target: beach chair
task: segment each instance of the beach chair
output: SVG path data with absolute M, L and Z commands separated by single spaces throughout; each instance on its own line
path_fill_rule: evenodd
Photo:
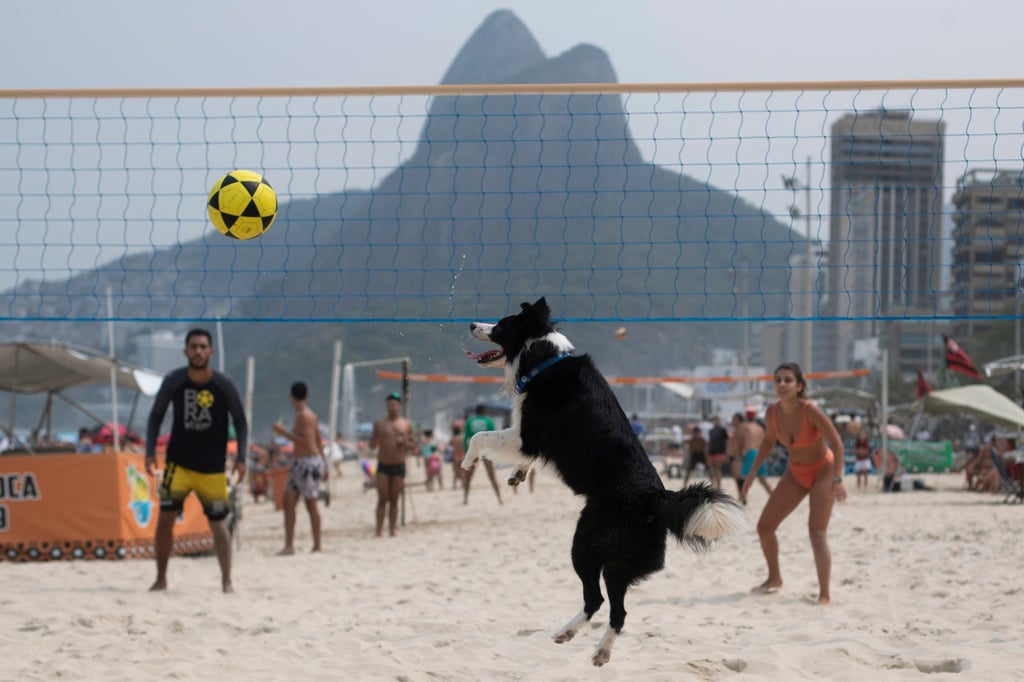
M 1002 455 L 998 454 L 994 450 L 990 452 L 994 468 L 999 472 L 1000 478 L 1000 492 L 1005 494 L 1003 503 L 1017 502 L 1024 502 L 1024 482 L 1014 480 L 1010 472 L 1007 464 Z

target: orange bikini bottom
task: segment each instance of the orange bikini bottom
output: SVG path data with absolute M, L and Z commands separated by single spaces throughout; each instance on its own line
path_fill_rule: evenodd
M 808 464 L 789 463 L 789 469 L 798 484 L 807 489 L 811 488 L 819 473 L 823 467 L 834 462 L 834 456 L 831 449 L 826 448 L 826 454 L 823 458 L 816 462 Z

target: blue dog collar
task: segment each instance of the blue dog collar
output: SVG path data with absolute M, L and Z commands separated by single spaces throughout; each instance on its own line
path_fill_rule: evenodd
M 514 392 L 517 396 L 522 393 L 529 382 L 541 373 L 565 358 L 570 357 L 571 353 L 565 352 L 546 360 L 534 368 L 525 375 L 518 379 L 514 388 Z

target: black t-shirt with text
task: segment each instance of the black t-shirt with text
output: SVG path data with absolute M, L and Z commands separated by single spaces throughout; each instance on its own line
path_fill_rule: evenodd
M 219 473 L 225 471 L 229 422 L 229 416 L 234 425 L 239 455 L 245 455 L 247 444 L 247 423 L 243 407 L 235 385 L 228 377 L 215 371 L 211 380 L 203 385 L 189 379 L 187 366 L 173 371 L 165 377 L 150 413 L 147 427 L 146 452 L 149 457 L 155 454 L 156 441 L 168 407 L 173 404 L 171 433 L 166 452 L 166 461 L 203 473 Z

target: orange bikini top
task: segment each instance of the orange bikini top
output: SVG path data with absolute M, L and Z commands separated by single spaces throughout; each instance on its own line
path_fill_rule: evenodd
M 774 425 L 780 441 L 787 447 L 798 447 L 803 448 L 811 446 L 821 438 L 819 430 L 810 423 L 806 416 L 808 402 L 805 400 L 801 414 L 801 425 L 800 432 L 797 438 L 794 442 L 788 444 L 783 441 L 781 432 L 778 427 L 778 413 L 781 408 L 777 402 L 773 414 Z

